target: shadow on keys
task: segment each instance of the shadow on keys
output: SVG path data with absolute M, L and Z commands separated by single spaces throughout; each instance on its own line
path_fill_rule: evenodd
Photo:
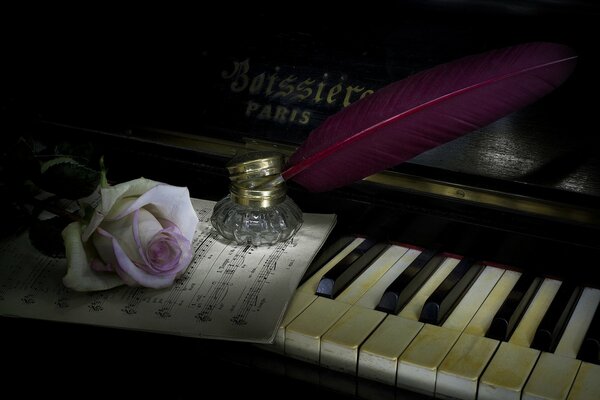
M 289 394 L 308 394 L 313 398 L 343 399 L 389 400 L 419 400 L 430 399 L 431 397 L 380 383 L 372 380 L 359 378 L 348 374 L 335 371 L 260 349 L 253 349 L 246 353 L 249 357 L 246 365 L 250 370 L 263 371 L 270 376 L 276 376 L 280 378 L 280 382 L 288 382 L 290 386 L 285 391 Z

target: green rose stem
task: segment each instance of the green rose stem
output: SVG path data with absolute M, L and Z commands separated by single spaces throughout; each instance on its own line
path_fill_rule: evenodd
M 100 187 L 102 188 L 106 188 L 110 186 L 107 179 L 107 170 L 104 163 L 104 158 L 105 157 L 101 156 L 99 161 L 100 171 Z

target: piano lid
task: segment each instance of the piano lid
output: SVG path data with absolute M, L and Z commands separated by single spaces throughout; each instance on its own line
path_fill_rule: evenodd
M 580 56 L 575 72 L 561 87 L 533 105 L 463 137 L 422 154 L 384 174 L 367 179 L 373 182 L 410 187 L 411 176 L 457 184 L 454 192 L 442 194 L 459 199 L 470 196 L 466 186 L 597 210 L 600 193 L 600 140 L 595 132 L 596 104 L 589 100 L 599 86 L 598 69 L 600 61 L 595 44 L 600 8 L 592 2 L 469 2 L 434 2 L 425 7 L 419 2 L 406 2 L 403 6 L 330 8 L 301 6 L 284 10 L 249 8 L 225 11 L 212 15 L 192 15 L 166 23 L 167 16 L 159 21 L 144 23 L 111 19 L 115 26 L 89 21 L 53 25 L 51 30 L 43 28 L 10 49 L 7 109 L 37 113 L 43 120 L 106 132 L 118 136 L 231 157 L 240 148 L 274 144 L 288 154 L 328 116 L 385 85 L 432 66 L 470 54 L 529 41 L 554 41 L 572 46 Z

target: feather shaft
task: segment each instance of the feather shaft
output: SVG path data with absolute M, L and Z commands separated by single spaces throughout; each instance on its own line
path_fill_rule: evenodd
M 332 116 L 310 134 L 308 139 L 292 156 L 288 166 L 282 174 L 284 180 L 294 180 L 313 191 L 322 191 L 341 186 L 402 162 L 420 153 L 487 124 L 538 99 L 562 83 L 573 69 L 577 56 L 566 46 L 548 43 L 530 43 L 468 57 L 430 69 L 392 84 L 361 100 Z

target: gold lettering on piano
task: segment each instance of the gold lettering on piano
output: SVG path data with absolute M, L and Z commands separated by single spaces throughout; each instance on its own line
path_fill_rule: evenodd
M 303 125 L 306 125 L 310 120 L 310 111 L 303 110 L 298 108 L 290 108 L 280 105 L 263 104 L 253 101 L 248 101 L 245 113 L 246 116 L 250 118 L 256 118 L 262 120 L 271 120 L 282 124 L 287 122 L 296 123 Z
M 250 84 L 249 91 L 250 94 L 255 94 L 259 93 L 264 83 L 265 77 L 265 73 L 263 72 L 253 78 Z
M 225 71 L 222 72 L 222 77 L 225 79 L 232 79 L 232 82 L 230 86 L 232 92 L 236 93 L 244 91 L 247 86 L 248 86 L 249 80 L 248 74 L 249 70 L 249 59 L 247 59 L 242 62 L 234 62 L 234 67 L 233 71 L 229 74 Z
M 296 94 L 295 99 L 300 100 L 305 100 L 310 97 L 313 91 L 312 87 L 311 87 L 315 82 L 315 80 L 309 78 L 299 83 L 296 88 L 298 93 Z
M 322 99 L 321 95 L 325 86 L 325 82 L 320 82 L 317 86 L 317 92 L 315 96 L 314 101 L 316 103 L 320 103 Z
M 343 76 L 334 81 L 327 72 L 319 79 L 308 77 L 303 77 L 297 74 L 281 74 L 279 67 L 275 67 L 273 71 L 252 71 L 249 58 L 242 61 L 234 61 L 232 69 L 221 71 L 221 77 L 228 82 L 228 87 L 231 92 L 237 94 L 245 92 L 252 96 L 258 96 L 257 99 L 248 100 L 245 110 L 245 117 L 272 121 L 280 123 L 292 123 L 307 125 L 311 118 L 311 111 L 305 107 L 322 104 L 331 107 L 346 107 L 356 100 L 361 99 L 375 91 L 359 85 L 349 84 Z

